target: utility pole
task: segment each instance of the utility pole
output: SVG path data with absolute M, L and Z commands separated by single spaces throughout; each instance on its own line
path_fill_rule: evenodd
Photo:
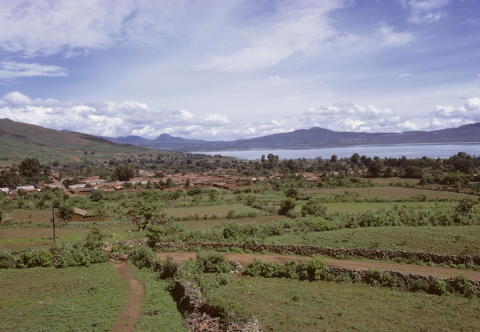
M 55 220 L 54 207 L 52 204 L 52 219 L 53 231 L 53 235 L 54 245 L 56 244 L 55 233 Z

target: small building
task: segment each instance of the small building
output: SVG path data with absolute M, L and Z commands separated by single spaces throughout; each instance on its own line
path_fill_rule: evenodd
M 72 218 L 69 222 L 76 222 L 97 221 L 102 221 L 106 220 L 106 217 L 97 218 L 93 215 L 89 214 L 89 212 L 85 210 L 75 207 L 74 208 L 74 214 Z M 59 218 L 60 223 L 61 222 L 65 222 L 64 218 Z

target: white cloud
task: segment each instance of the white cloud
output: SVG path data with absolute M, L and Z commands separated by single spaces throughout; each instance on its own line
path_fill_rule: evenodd
M 395 32 L 393 27 L 382 24 L 378 31 L 381 41 L 384 46 L 397 47 L 401 47 L 406 45 L 410 43 L 415 40 L 414 34 L 407 31 L 405 32 Z
M 275 86 L 287 84 L 290 82 L 286 79 L 282 78 L 278 75 L 274 76 L 272 76 L 268 77 L 269 86 L 270 85 Z
M 399 75 L 399 78 L 404 78 L 409 77 L 413 74 L 409 73 L 403 73 Z
M 1 1 L 0 6 L 0 48 L 9 52 L 20 52 L 27 57 L 60 54 L 67 57 L 88 53 L 88 49 L 107 49 L 118 44 L 139 46 L 148 45 L 156 45 L 168 36 L 173 34 L 171 21 L 178 19 L 178 13 L 186 11 L 185 2 L 180 0 L 170 3 L 162 1 L 129 0 L 117 1 L 110 0 L 102 1 L 98 0 L 88 1 L 69 1 L 53 0 L 51 1 Z
M 56 66 L 50 65 L 44 65 L 36 63 L 22 63 L 11 61 L 4 61 L 0 63 L 0 79 L 10 79 L 18 77 L 23 77 L 44 76 L 49 77 L 68 76 L 64 68 Z
M 144 103 L 136 101 L 125 101 L 121 103 L 107 102 L 70 102 L 62 103 L 56 100 L 50 99 L 43 100 L 39 98 L 33 99 L 19 92 L 11 92 L 0 98 L 0 118 L 7 118 L 16 121 L 38 125 L 54 129 L 66 129 L 96 135 L 113 137 L 135 135 L 153 139 L 164 133 L 191 138 L 217 140 L 228 140 L 239 138 L 254 137 L 295 130 L 284 121 L 252 122 L 244 122 L 232 121 L 224 115 L 216 113 L 209 114 L 204 117 L 197 116 L 186 110 L 180 110 L 176 111 L 164 110 L 153 111 Z
M 231 27 L 227 45 L 238 44 L 238 48 L 232 52 L 218 52 L 223 54 L 218 55 L 212 54 L 204 61 L 198 64 L 197 68 L 203 70 L 211 69 L 228 71 L 251 70 L 273 66 L 287 59 L 297 55 L 304 56 L 310 56 L 317 53 L 321 44 L 337 34 L 336 30 L 331 27 L 328 15 L 334 10 L 343 7 L 343 1 L 325 0 L 321 2 L 308 1 L 282 2 L 271 2 L 275 5 L 273 11 L 258 17 L 247 26 Z
M 429 23 L 436 22 L 443 18 L 447 16 L 446 12 L 441 11 L 442 8 L 446 6 L 449 2 L 449 0 L 410 0 L 403 2 L 404 6 L 409 9 L 409 21 L 417 23 Z

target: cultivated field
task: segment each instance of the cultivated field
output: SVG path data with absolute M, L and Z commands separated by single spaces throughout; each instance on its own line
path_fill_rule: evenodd
M 88 268 L 81 267 L 61 269 L 49 268 L 33 268 L 21 270 L 0 270 L 0 330 L 5 331 L 110 331 L 127 303 L 128 284 L 121 279 L 113 263 L 94 264 Z
M 274 236 L 266 238 L 265 242 L 280 244 L 297 244 L 312 245 L 324 247 L 341 248 L 360 248 L 373 249 L 404 250 L 422 252 L 431 252 L 439 254 L 464 255 L 480 255 L 480 226 L 447 226 L 439 227 L 435 226 L 413 227 L 406 226 L 404 227 L 382 227 L 343 229 L 325 232 L 308 233 L 299 235 L 289 234 L 278 236 Z
M 307 193 L 313 195 L 316 197 L 326 197 L 337 194 L 338 195 L 342 195 L 347 191 L 351 193 L 358 193 L 360 197 L 366 197 L 375 198 L 375 197 L 388 200 L 407 199 L 418 194 L 426 195 L 428 199 L 433 199 L 437 198 L 442 199 L 448 199 L 455 198 L 459 199 L 467 197 L 471 197 L 476 198 L 477 196 L 460 193 L 445 191 L 439 191 L 423 189 L 396 187 L 371 187 L 369 188 L 337 188 L 315 189 L 308 189 L 304 191 Z
M 318 281 L 314 282 L 279 279 L 269 279 L 248 277 L 236 278 L 232 284 L 213 290 L 210 296 L 213 303 L 220 303 L 243 313 L 255 313 L 267 331 L 411 331 L 477 331 L 480 324 L 480 301 L 461 298 L 412 293 L 386 289 L 374 288 L 370 286 Z

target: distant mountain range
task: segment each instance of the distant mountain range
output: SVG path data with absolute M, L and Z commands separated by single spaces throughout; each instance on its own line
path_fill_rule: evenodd
M 337 146 L 384 144 L 436 143 L 461 142 L 480 142 L 480 122 L 455 128 L 431 131 L 411 131 L 400 133 L 369 133 L 347 132 L 338 132 L 317 127 L 306 129 L 297 130 L 287 133 L 269 135 L 261 137 L 231 141 L 211 141 L 188 139 L 172 136 L 168 134 L 163 134 L 152 140 L 147 139 L 137 136 L 130 136 L 114 138 L 106 137 L 100 137 L 109 141 L 121 144 L 129 144 L 157 150 L 184 151 L 182 152 L 261 149 L 315 148 Z

